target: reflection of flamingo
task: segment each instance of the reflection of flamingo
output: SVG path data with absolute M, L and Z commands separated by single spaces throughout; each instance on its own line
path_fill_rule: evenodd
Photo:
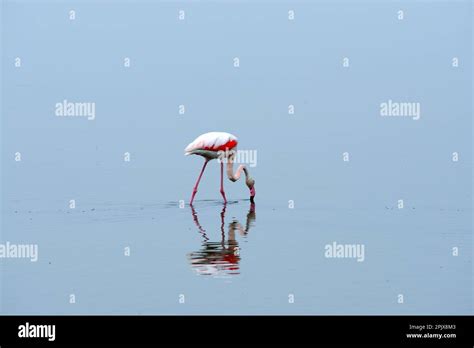
M 199 274 L 206 275 L 218 275 L 227 274 L 231 275 L 239 273 L 240 251 L 239 244 L 235 237 L 235 232 L 238 231 L 241 236 L 246 236 L 250 228 L 253 221 L 255 221 L 255 204 L 251 203 L 249 211 L 247 215 L 247 219 L 245 228 L 237 221 L 232 221 L 229 225 L 228 236 L 226 241 L 224 227 L 225 229 L 225 220 L 226 204 L 224 204 L 221 214 L 221 240 L 214 242 L 210 241 L 205 230 L 199 222 L 197 213 L 192 205 L 191 208 L 194 221 L 200 233 L 203 237 L 202 249 L 198 251 L 189 254 L 189 258 L 192 266 Z
M 195 196 L 197 192 L 199 183 L 208 162 L 213 159 L 219 158 L 221 162 L 221 174 L 220 191 L 226 204 L 227 201 L 223 185 L 223 162 L 227 160 L 227 173 L 229 180 L 234 182 L 239 179 L 242 171 L 244 171 L 246 178 L 246 184 L 250 191 L 250 199 L 252 203 L 255 195 L 254 179 L 250 177 L 248 170 L 243 164 L 239 166 L 235 173 L 233 173 L 233 162 L 235 155 L 235 149 L 238 143 L 237 139 L 233 134 L 222 132 L 209 132 L 201 135 L 188 145 L 185 149 L 185 155 L 199 155 L 205 158 L 205 161 L 192 193 L 190 204 L 192 205 Z

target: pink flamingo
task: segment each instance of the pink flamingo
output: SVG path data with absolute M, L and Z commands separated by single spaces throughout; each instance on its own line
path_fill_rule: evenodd
M 245 174 L 246 178 L 246 184 L 250 191 L 250 200 L 253 204 L 255 195 L 254 179 L 250 177 L 248 169 L 243 165 L 239 166 L 235 173 L 233 173 L 233 162 L 235 155 L 235 151 L 238 141 L 234 135 L 224 132 L 211 132 L 200 135 L 185 148 L 185 155 L 199 155 L 204 157 L 205 161 L 199 176 L 193 190 L 190 204 L 191 206 L 198 190 L 198 186 L 207 164 L 210 160 L 220 158 L 221 170 L 220 191 L 224 200 L 224 203 L 227 203 L 223 182 L 223 166 L 224 162 L 227 162 L 227 174 L 229 179 L 233 182 L 237 181 L 240 177 L 242 170 Z

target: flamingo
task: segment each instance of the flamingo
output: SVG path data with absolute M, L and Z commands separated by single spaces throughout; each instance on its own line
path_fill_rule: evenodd
M 210 132 L 201 135 L 198 137 L 185 148 L 185 155 L 198 155 L 204 157 L 205 160 L 199 176 L 193 189 L 190 204 L 192 205 L 196 194 L 198 190 L 198 186 L 205 169 L 210 160 L 219 158 L 221 167 L 220 192 L 224 200 L 224 203 L 227 203 L 223 181 L 224 162 L 227 162 L 227 175 L 230 181 L 234 182 L 239 179 L 242 171 L 245 173 L 246 179 L 246 184 L 250 191 L 250 200 L 253 204 L 255 195 L 254 180 L 250 175 L 246 166 L 242 165 L 239 166 L 235 173 L 233 173 L 233 163 L 235 155 L 235 151 L 238 141 L 237 137 L 229 133 L 223 132 Z

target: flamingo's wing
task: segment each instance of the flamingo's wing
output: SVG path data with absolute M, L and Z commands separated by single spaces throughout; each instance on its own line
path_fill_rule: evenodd
M 223 132 L 210 132 L 201 135 L 198 137 L 185 148 L 185 155 L 193 154 L 191 153 L 196 150 L 219 151 L 223 151 L 234 148 L 238 142 L 237 137 L 229 133 Z

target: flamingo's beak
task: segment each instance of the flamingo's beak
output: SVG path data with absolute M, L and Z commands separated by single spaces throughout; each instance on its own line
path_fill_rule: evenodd
M 252 178 L 248 177 L 246 181 L 246 185 L 247 185 L 250 191 L 250 199 L 251 203 L 254 203 L 255 191 L 255 180 Z

